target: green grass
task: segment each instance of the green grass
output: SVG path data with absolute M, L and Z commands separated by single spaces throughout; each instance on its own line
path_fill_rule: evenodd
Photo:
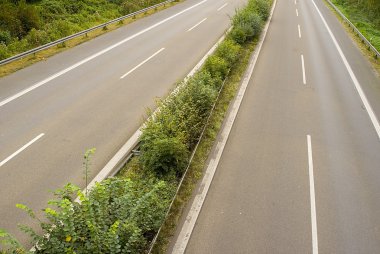
M 333 0 L 332 1 L 345 16 L 356 26 L 359 30 L 371 43 L 379 52 L 380 50 L 380 25 L 376 19 L 374 20 L 373 18 L 366 9 L 360 7 L 346 2 L 344 5 L 341 1 Z

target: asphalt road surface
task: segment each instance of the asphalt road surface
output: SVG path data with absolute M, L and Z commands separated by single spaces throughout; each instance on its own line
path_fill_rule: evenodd
M 380 253 L 380 141 L 376 122 L 380 117 L 380 80 L 336 18 L 321 0 L 278 0 L 268 33 L 247 90 L 212 183 L 186 248 L 186 253 L 271 253 L 306 253 L 321 254 Z M 366 100 L 356 87 L 357 83 L 361 87 L 372 109 L 368 107 Z M 335 39 L 335 43 L 327 28 L 328 26 Z
M 29 224 L 30 220 L 26 214 L 14 206 L 18 203 L 23 203 L 35 210 L 42 210 L 52 196 L 50 191 L 61 187 L 68 182 L 84 187 L 82 162 L 84 151 L 95 146 L 96 153 L 91 161 L 91 177 L 95 176 L 109 160 L 140 126 L 147 107 L 154 107 L 155 98 L 164 96 L 186 75 L 221 36 L 230 25 L 230 19 L 236 8 L 243 4 L 245 0 L 187 0 L 170 8 L 135 22 L 19 71 L 0 80 L 0 227 L 17 236 L 24 244 L 27 238 L 17 230 L 17 223 Z

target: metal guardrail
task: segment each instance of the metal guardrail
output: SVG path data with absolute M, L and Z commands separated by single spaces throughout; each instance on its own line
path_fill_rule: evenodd
M 367 45 L 368 49 L 375 53 L 374 57 L 380 60 L 380 54 L 379 52 L 370 42 L 355 26 L 334 4 L 329 0 L 326 0 L 334 9 L 348 25 L 352 28 L 354 32 L 358 34 L 363 43 Z
M 159 7 L 164 6 L 169 3 L 176 1 L 177 0 L 167 0 L 165 1 L 157 4 L 140 10 L 136 12 L 132 13 L 126 15 L 109 21 L 99 25 L 93 27 L 74 34 L 57 40 L 43 45 L 27 51 L 16 55 L 6 59 L 0 61 L 0 65 L 3 65 L 25 57 L 34 54 L 38 52 L 49 48 L 63 43 L 70 40 L 86 34 L 97 29 L 106 27 L 108 25 L 119 22 L 123 20 L 137 15 Z

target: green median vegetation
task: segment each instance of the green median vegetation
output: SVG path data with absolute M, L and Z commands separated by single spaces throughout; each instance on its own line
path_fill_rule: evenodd
M 331 0 L 342 12 L 360 31 L 371 43 L 379 52 L 380 50 L 380 1 L 376 0 Z
M 31 236 L 31 241 L 38 253 L 146 253 L 159 229 L 165 220 L 167 212 L 189 162 L 190 156 L 199 140 L 205 126 L 209 126 L 214 134 L 210 136 L 206 127 L 207 149 L 200 149 L 201 157 L 206 159 L 229 103 L 233 97 L 242 74 L 246 66 L 251 52 L 269 13 L 270 4 L 269 0 L 249 0 L 248 6 L 238 10 L 232 20 L 233 28 L 227 35 L 224 41 L 219 44 L 213 55 L 208 58 L 203 66 L 194 76 L 179 84 L 179 88 L 166 99 L 158 102 L 158 111 L 148 119 L 140 138 L 140 156 L 133 158 L 117 177 L 110 178 L 98 183 L 85 195 L 75 186 L 68 184 L 63 189 L 56 191 L 56 200 L 50 201 L 44 212 L 46 218 L 40 220 L 30 209 L 23 205 L 17 205 L 40 223 L 41 229 L 37 232 L 26 226 L 19 227 Z M 17 241 L 4 231 L 0 231 L 0 253 L 28 253 Z M 200 163 L 198 158 L 197 167 L 202 168 L 204 160 Z M 153 252 L 162 253 L 161 246 Z M 206 122 L 212 113 L 211 122 Z M 78 195 L 80 202 L 73 200 Z M 160 238 L 160 244 L 166 241 Z M 212 111 L 215 102 L 217 107 Z

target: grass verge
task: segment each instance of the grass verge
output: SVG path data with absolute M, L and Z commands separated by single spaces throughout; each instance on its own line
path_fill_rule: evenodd
M 346 7 L 346 8 L 339 4 L 334 1 L 332 1 L 334 4 L 359 30 L 374 46 L 378 50 L 380 50 L 380 30 L 376 29 L 373 25 L 368 22 L 360 22 L 361 26 L 357 26 L 358 22 L 361 19 L 366 20 L 363 13 L 359 12 L 352 8 Z M 335 14 L 338 19 L 342 24 L 344 28 L 361 51 L 364 56 L 366 56 L 380 77 L 380 59 L 376 59 L 373 52 L 369 50 L 367 46 L 363 43 L 361 39 L 343 19 L 334 9 L 327 1 L 324 1 L 327 7 Z
M 131 23 L 139 19 L 153 14 L 159 11 L 166 9 L 183 1 L 184 0 L 177 0 L 170 3 L 148 11 L 126 19 L 122 22 L 112 24 L 108 25 L 106 29 L 100 28 L 91 32 L 84 36 L 75 38 L 66 42 L 39 52 L 33 55 L 27 56 L 19 60 L 14 61 L 8 64 L 2 65 L 0 69 L 0 78 L 8 75 L 19 70 L 29 66 L 37 62 L 45 60 L 50 57 L 61 52 L 74 47 L 97 37 L 106 33 L 114 30 L 123 26 Z
M 165 222 L 164 223 L 155 245 L 151 253 L 165 253 L 167 249 L 170 238 L 174 235 L 178 222 L 187 203 L 190 199 L 193 191 L 199 179 L 202 175 L 204 169 L 209 155 L 224 120 L 225 115 L 228 110 L 230 103 L 235 96 L 240 84 L 241 79 L 248 65 L 250 57 L 256 46 L 257 40 L 256 40 L 244 46 L 238 61 L 231 71 L 229 76 L 226 81 L 215 108 L 205 131 L 205 134 L 199 145 L 187 174 Z

